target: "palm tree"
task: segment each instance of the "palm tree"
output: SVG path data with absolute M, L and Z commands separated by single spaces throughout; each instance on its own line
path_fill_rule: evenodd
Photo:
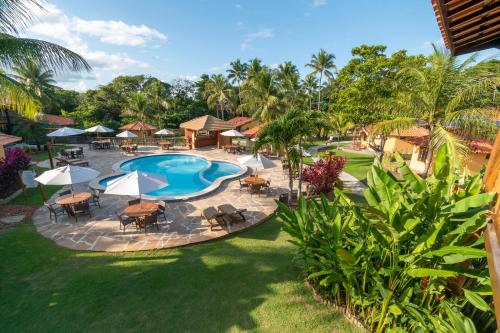
M 173 106 L 173 101 L 169 97 L 168 91 L 165 85 L 161 80 L 155 80 L 147 87 L 146 92 L 147 96 L 151 99 L 151 101 L 156 113 L 157 113 L 158 127 L 162 129 L 161 122 L 161 112 L 164 110 L 169 111 Z
M 227 78 L 221 74 L 217 74 L 209 79 L 206 83 L 205 88 L 205 97 L 207 101 L 208 106 L 212 109 L 216 109 L 217 117 L 219 117 L 219 109 L 221 112 L 221 119 L 224 120 L 224 110 L 227 109 L 227 104 L 230 100 L 230 95 L 232 92 L 231 87 L 228 82 Z
M 296 101 L 298 96 L 300 92 L 300 76 L 297 68 L 294 64 L 289 61 L 279 65 L 277 71 L 277 76 L 282 93 L 283 97 L 283 101 L 285 105 L 290 108 L 295 106 Z
M 42 67 L 35 61 L 31 59 L 28 59 L 22 62 L 16 61 L 12 69 L 16 73 L 11 76 L 25 86 L 26 90 L 36 97 L 41 101 L 42 107 L 47 105 L 53 98 L 53 90 L 55 87 L 54 73 L 51 69 L 47 70 Z
M 308 77 L 307 75 L 303 81 L 302 79 L 302 87 L 305 92 L 307 96 L 309 108 L 309 110 L 312 110 L 312 98 L 313 94 L 317 91 L 318 87 L 318 81 L 316 77 L 308 75 Z
M 291 161 L 292 148 L 299 138 L 302 132 L 297 130 L 302 128 L 303 119 L 302 112 L 296 109 L 286 111 L 286 113 L 272 121 L 268 122 L 260 131 L 254 146 L 254 150 L 257 151 L 264 146 L 269 145 L 276 147 L 282 147 L 286 158 L 290 162 L 288 163 L 289 183 L 289 201 L 292 201 L 293 185 L 293 167 Z
M 346 134 L 348 130 L 354 127 L 354 123 L 343 113 L 334 113 L 328 115 L 326 120 L 327 128 L 334 130 L 337 135 L 337 149 L 339 148 L 340 142 L 340 137 Z
M 276 75 L 266 68 L 264 68 L 254 76 L 246 81 L 242 88 L 241 92 L 243 99 L 243 103 L 238 107 L 243 110 L 248 110 L 253 112 L 253 117 L 258 118 L 265 122 L 268 122 L 277 117 L 280 106 L 280 101 L 278 88 L 276 79 Z
M 327 52 L 322 48 L 317 55 L 313 54 L 310 62 L 304 66 L 314 69 L 308 76 L 315 76 L 319 74 L 318 95 L 318 111 L 320 111 L 321 98 L 322 80 L 324 75 L 328 78 L 332 78 L 334 73 L 330 70 L 336 70 L 336 67 L 334 63 L 335 56 Z
M 237 83 L 238 90 L 239 104 L 241 104 L 242 103 L 241 98 L 241 83 L 245 80 L 247 72 L 248 66 L 247 64 L 241 62 L 239 58 L 237 60 L 230 63 L 231 68 L 227 70 L 228 74 L 228 79 L 231 80 L 231 83 Z
M 65 70 L 79 71 L 91 69 L 90 65 L 79 55 L 67 49 L 55 44 L 40 40 L 19 37 L 19 35 L 34 19 L 32 7 L 43 8 L 40 0 L 5 0 L 0 2 L 0 97 L 0 105 L 33 118 L 40 108 L 39 104 L 34 96 L 20 83 L 10 77 L 5 73 L 17 63 L 22 63 L 34 59 L 44 70 L 52 70 L 56 73 Z
M 393 102 L 394 118 L 375 124 L 373 134 L 387 134 L 394 130 L 407 128 L 422 124 L 429 129 L 428 147 L 429 147 L 425 165 L 424 176 L 428 173 L 434 157 L 434 153 L 441 145 L 449 143 L 454 159 L 458 164 L 467 152 L 467 148 L 459 138 L 459 136 L 478 137 L 489 137 L 494 135 L 496 128 L 490 119 L 488 110 L 471 106 L 476 97 L 485 95 L 489 92 L 493 95 L 500 85 L 500 78 L 486 76 L 481 72 L 472 75 L 464 70 L 475 60 L 475 54 L 461 62 L 446 49 L 440 49 L 434 46 L 434 52 L 428 57 L 429 65 L 425 68 L 407 67 L 400 70 L 396 76 L 400 91 L 397 97 Z
M 263 70 L 265 66 L 262 66 L 262 63 L 260 59 L 256 58 L 250 60 L 247 66 L 247 78 L 250 79 L 254 77 Z
M 151 110 L 150 100 L 149 100 L 147 95 L 143 92 L 136 92 L 131 94 L 128 100 L 127 106 L 124 112 L 124 116 L 132 117 L 144 123 Z

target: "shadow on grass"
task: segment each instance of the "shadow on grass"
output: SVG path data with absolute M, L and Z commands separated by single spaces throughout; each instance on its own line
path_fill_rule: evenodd
M 0 261 L 0 321 L 5 331 L 37 331 L 52 332 L 85 331 L 131 332 L 144 331 L 193 332 L 221 332 L 231 330 L 260 330 L 271 322 L 276 328 L 288 324 L 292 311 L 308 332 L 319 324 L 331 331 L 332 320 L 343 322 L 342 316 L 325 310 L 321 305 L 304 297 L 309 291 L 297 292 L 298 271 L 291 264 L 291 247 L 283 240 L 264 243 L 260 240 L 274 240 L 279 238 L 280 223 L 269 221 L 239 236 L 199 246 L 178 249 L 120 254 L 73 251 L 58 247 L 35 232 L 33 225 L 23 225 L 10 232 L 0 236 L 0 251 L 3 255 Z M 317 317 L 307 311 L 308 307 L 317 310 Z M 265 300 L 272 303 L 265 306 L 265 311 L 261 307 Z M 293 323 L 288 329 L 294 331 Z

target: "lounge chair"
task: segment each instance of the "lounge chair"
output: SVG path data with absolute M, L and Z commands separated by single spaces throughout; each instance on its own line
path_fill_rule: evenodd
M 213 231 L 214 226 L 215 227 L 219 227 L 223 230 L 223 226 L 226 226 L 232 223 L 232 220 L 224 213 L 220 213 L 213 207 L 207 207 L 209 208 L 205 208 L 202 212 L 202 218 L 204 218 L 209 222 L 210 226 L 210 231 Z
M 89 162 L 84 160 L 78 159 L 71 159 L 57 158 L 56 156 L 56 166 L 74 165 L 75 166 L 89 166 Z
M 218 208 L 219 212 L 222 213 L 227 214 L 228 217 L 234 222 L 246 221 L 246 218 L 243 213 L 247 211 L 246 209 L 238 209 L 233 206 L 234 205 L 228 204 L 222 204 L 224 205 L 219 205 Z

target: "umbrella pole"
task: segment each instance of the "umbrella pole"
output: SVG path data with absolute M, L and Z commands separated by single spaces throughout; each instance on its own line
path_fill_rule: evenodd
M 73 186 L 74 185 L 70 184 L 70 188 L 72 196 L 74 197 L 74 193 Z
M 53 169 L 54 169 L 54 165 L 51 149 L 51 145 L 50 138 L 47 143 L 47 151 L 49 159 L 50 164 L 50 168 Z

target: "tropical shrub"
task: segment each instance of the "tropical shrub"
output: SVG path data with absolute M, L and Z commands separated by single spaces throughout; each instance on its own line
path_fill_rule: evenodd
M 2 159 L 0 159 L 0 192 L 2 197 L 8 196 L 13 190 L 17 189 L 16 185 L 18 182 L 17 172 L 28 168 L 30 163 L 30 158 L 20 147 L 15 149 L 10 149 L 6 150 L 5 157 Z
M 318 193 L 326 193 L 330 192 L 338 180 L 341 171 L 347 161 L 345 157 L 337 156 L 333 155 L 325 159 L 321 159 L 313 163 L 311 166 L 304 169 L 302 175 L 302 180 L 309 183 L 314 186 Z
M 471 177 L 458 175 L 453 168 L 448 145 L 444 145 L 437 152 L 433 174 L 425 180 L 414 174 L 400 157 L 396 156 L 402 180 L 398 181 L 376 163 L 368 174 L 368 187 L 364 193 L 368 206 L 358 206 L 336 188 L 335 200 L 329 202 L 324 195 L 320 201 L 300 199 L 298 206 L 295 210 L 280 204 L 278 215 L 285 231 L 292 236 L 291 242 L 296 245 L 296 259 L 310 282 L 325 295 L 354 314 L 373 332 L 493 332 L 495 318 L 491 303 L 491 288 L 483 239 L 480 235 L 488 220 L 487 214 L 496 194 L 481 192 L 481 174 Z

